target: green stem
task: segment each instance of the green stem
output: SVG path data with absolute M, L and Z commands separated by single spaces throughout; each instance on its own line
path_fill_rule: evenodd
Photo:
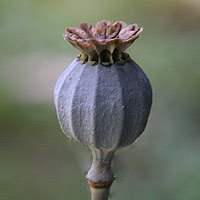
M 86 177 L 88 181 L 90 187 L 92 200 L 107 200 L 108 198 L 109 193 L 111 185 L 114 180 L 113 174 L 111 168 L 111 163 L 114 152 L 115 151 L 105 151 L 97 149 L 91 148 L 93 158 L 92 165 Z
M 91 193 L 91 200 L 108 200 L 109 192 L 110 188 L 96 188 L 90 187 Z

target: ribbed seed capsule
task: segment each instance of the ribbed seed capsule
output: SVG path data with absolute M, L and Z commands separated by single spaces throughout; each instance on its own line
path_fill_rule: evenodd
M 132 144 L 139 135 L 143 132 L 147 122 L 151 107 L 152 101 L 152 91 L 151 86 L 147 77 L 140 67 L 134 62 L 124 50 L 133 43 L 136 38 L 138 38 L 143 29 L 134 24 L 128 26 L 123 22 L 117 22 L 113 25 L 107 21 L 98 22 L 97 27 L 93 27 L 89 24 L 85 23 L 80 25 L 80 29 L 67 28 L 64 38 L 83 53 L 70 64 L 57 81 L 54 94 L 57 113 L 60 125 L 63 131 L 68 137 L 88 146 L 92 150 L 93 160 L 92 165 L 86 177 L 87 177 L 92 193 L 92 200 L 103 200 L 108 198 L 109 189 L 114 179 L 111 169 L 111 163 L 112 157 L 115 151 L 120 148 Z

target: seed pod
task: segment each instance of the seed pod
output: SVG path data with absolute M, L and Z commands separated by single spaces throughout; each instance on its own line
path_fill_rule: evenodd
M 116 150 L 122 147 L 132 144 L 139 135 L 143 132 L 147 122 L 151 107 L 152 101 L 152 91 L 151 86 L 147 77 L 140 67 L 133 61 L 125 51 L 139 36 L 144 28 L 139 28 L 137 24 L 127 25 L 123 22 L 117 22 L 112 25 L 109 21 L 101 21 L 94 27 L 86 22 L 79 25 L 79 29 L 67 28 L 63 38 L 67 40 L 75 47 L 81 51 L 81 55 L 74 60 L 61 75 L 56 84 L 54 96 L 58 119 L 61 127 L 66 136 L 86 145 L 91 149 L 93 157 L 92 165 L 86 177 L 87 177 L 92 193 L 92 200 L 106 200 L 108 195 L 110 186 L 114 179 L 111 169 L 111 163 L 112 157 Z

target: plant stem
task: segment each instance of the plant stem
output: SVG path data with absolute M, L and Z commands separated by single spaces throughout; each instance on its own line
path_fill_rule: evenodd
M 90 187 L 91 193 L 91 200 L 108 200 L 108 196 L 109 194 L 110 188 L 96 188 Z
M 110 192 L 110 187 L 114 179 L 111 169 L 111 162 L 114 152 L 115 151 L 105 151 L 97 149 L 91 149 L 92 153 L 93 159 L 92 165 L 86 177 L 90 186 L 92 200 L 108 200 L 109 190 Z

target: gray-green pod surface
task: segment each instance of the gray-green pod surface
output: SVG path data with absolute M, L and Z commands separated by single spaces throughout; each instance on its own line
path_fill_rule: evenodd
M 62 74 L 56 84 L 54 95 L 55 97 L 55 103 L 59 122 L 64 133 L 70 138 L 72 138 L 90 147 L 98 149 L 113 150 L 129 145 L 134 142 L 137 137 L 143 132 L 147 122 L 152 102 L 152 89 L 147 77 L 139 66 L 133 61 L 127 62 L 123 65 L 113 64 L 109 66 L 105 66 L 98 64 L 94 66 L 90 66 L 88 63 L 82 64 L 78 61 L 74 60 Z

